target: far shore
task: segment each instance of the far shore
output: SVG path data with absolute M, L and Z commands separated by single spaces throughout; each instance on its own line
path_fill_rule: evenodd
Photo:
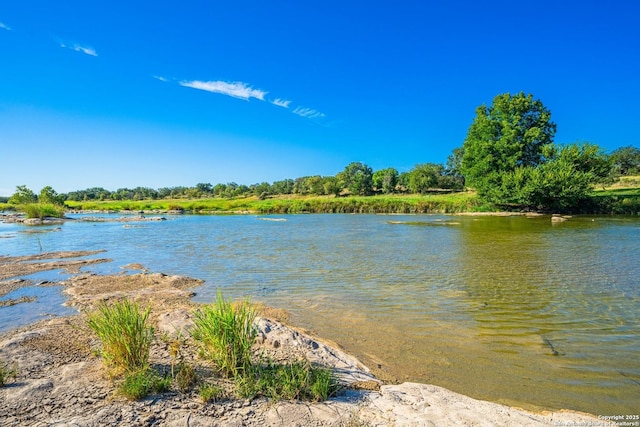
M 535 413 L 495 403 L 473 399 L 436 386 L 415 383 L 387 384 L 377 378 L 362 362 L 341 350 L 337 344 L 328 342 L 287 324 L 287 312 L 263 307 L 256 325 L 260 331 L 256 351 L 270 353 L 281 360 L 301 358 L 331 368 L 343 386 L 343 392 L 325 402 L 314 403 L 293 401 L 271 402 L 264 398 L 239 399 L 229 395 L 219 401 L 204 403 L 193 390 L 184 392 L 172 390 L 137 401 L 127 401 L 115 394 L 113 383 L 109 381 L 95 352 L 97 342 L 84 325 L 86 313 L 94 309 L 97 303 L 126 297 L 151 307 L 158 338 L 152 350 L 153 365 L 168 367 L 171 363 L 169 349 L 160 338 L 160 334 L 188 336 L 192 310 L 198 305 L 190 300 L 202 282 L 196 279 L 147 272 L 142 265 L 131 265 L 129 270 L 142 269 L 143 273 L 103 276 L 82 272 L 78 269 L 89 264 L 85 257 L 99 252 L 57 252 L 20 257 L 0 257 L 0 296 L 27 284 L 19 276 L 46 270 L 63 269 L 73 274 L 69 279 L 55 284 L 64 286 L 69 305 L 78 309 L 78 316 L 56 317 L 0 334 L 0 361 L 17 364 L 18 376 L 0 389 L 0 424 L 10 426 L 54 424 L 87 426 L 120 424 L 177 426 L 232 425 L 335 425 L 381 426 L 386 425 L 491 425 L 502 426 L 595 425 L 599 420 L 592 415 L 568 411 Z M 207 365 L 192 352 L 187 355 L 204 372 L 208 371 Z M 106 259 L 90 260 L 100 263 Z

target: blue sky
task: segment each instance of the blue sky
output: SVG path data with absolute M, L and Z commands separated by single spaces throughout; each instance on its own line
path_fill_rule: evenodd
M 113 190 L 123 187 L 193 186 L 199 182 L 248 184 L 311 175 L 335 175 L 352 161 L 362 161 L 376 170 L 391 166 L 405 172 L 421 162 L 444 163 L 451 150 L 462 144 L 477 107 L 500 93 L 531 93 L 549 108 L 558 127 L 556 143 L 587 141 L 601 145 L 607 152 L 624 145 L 640 146 L 640 5 L 639 1 L 457 1 L 447 2 L 417 1 L 378 2 L 364 1 L 156 1 L 4 1 L 0 9 L 0 195 L 11 195 L 19 184 L 37 191 L 49 184 L 60 193 L 97 186 Z

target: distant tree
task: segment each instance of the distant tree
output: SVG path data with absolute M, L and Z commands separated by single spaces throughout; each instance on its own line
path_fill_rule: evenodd
M 337 177 L 333 176 L 328 176 L 323 178 L 323 186 L 324 194 L 329 195 L 333 195 L 338 196 L 342 189 L 339 181 Z
M 64 205 L 64 196 L 60 195 L 50 186 L 45 186 L 41 191 L 38 197 L 38 202 L 43 203 L 58 205 Z
M 251 193 L 251 191 L 249 187 L 246 185 L 242 184 L 238 186 L 235 192 L 235 196 L 245 196 Z
M 284 179 L 286 180 L 276 181 L 272 183 L 272 187 L 274 194 L 291 194 L 293 191 L 294 184 L 294 180 L 290 179 Z
M 157 199 L 157 192 L 155 189 L 146 187 L 137 187 L 132 190 L 133 196 L 133 200 L 150 200 Z
M 225 194 L 227 186 L 225 184 L 219 183 L 213 187 L 213 194 L 218 197 L 222 196 Z
M 416 165 L 409 173 L 409 178 L 408 187 L 411 192 L 424 194 L 430 189 L 436 188 L 438 184 L 439 178 L 444 172 L 444 167 L 443 165 L 431 163 L 430 163 Z
M 239 185 L 234 182 L 230 182 L 226 184 L 225 189 L 223 196 L 228 198 L 233 197 L 235 197 L 238 193 L 238 189 Z
M 200 197 L 209 196 L 212 194 L 213 187 L 212 184 L 208 183 L 199 183 L 195 186 L 198 191 L 200 195 Z
M 15 193 L 10 197 L 8 203 L 17 205 L 26 204 L 36 203 L 37 199 L 36 194 L 25 185 L 18 185 L 16 189 Z
M 465 183 L 464 177 L 462 173 L 462 159 L 464 155 L 464 147 L 459 147 L 454 149 L 448 157 L 445 166 L 443 181 L 440 185 L 441 188 L 447 188 L 459 190 L 464 189 Z
M 476 189 L 481 197 L 498 202 L 501 196 L 499 190 L 502 186 L 502 179 L 505 173 L 511 173 L 517 168 L 535 167 L 544 161 L 542 148 L 552 143 L 556 130 L 556 125 L 551 120 L 551 112 L 538 100 L 534 100 L 532 94 L 526 95 L 522 92 L 515 95 L 507 93 L 495 96 L 491 106 L 482 105 L 476 109 L 476 116 L 468 131 L 463 147 L 461 166 L 461 173 L 465 178 L 466 184 Z
M 397 184 L 399 174 L 395 168 L 390 167 L 385 169 L 379 170 L 373 173 L 373 186 L 375 190 L 380 191 L 386 194 L 393 193 Z
M 635 175 L 640 174 L 640 149 L 633 146 L 624 146 L 626 147 L 621 147 L 613 151 L 610 156 L 613 174 L 617 176 Z
M 170 198 L 171 194 L 171 188 L 166 187 L 162 187 L 157 190 L 157 194 L 159 199 L 165 199 Z
M 345 167 L 344 171 L 340 173 L 340 177 L 343 183 L 344 188 L 347 188 L 351 194 L 364 196 L 372 194 L 373 190 L 373 173 L 370 167 L 360 162 L 353 162 Z
M 322 176 L 316 175 L 314 176 L 310 176 L 305 178 L 304 186 L 307 190 L 308 194 L 319 195 L 324 195 L 324 190 L 323 181 Z
M 401 191 L 404 192 L 408 191 L 409 187 L 410 172 L 403 172 L 399 174 L 396 188 Z
M 111 193 L 107 190 L 101 187 L 91 187 L 93 188 L 88 188 L 79 192 L 83 198 L 80 200 L 106 200 L 111 198 Z
M 294 180 L 293 188 L 292 189 L 292 193 L 295 194 L 305 195 L 309 193 L 309 190 L 306 185 L 307 183 L 307 176 L 303 176 L 305 177 L 299 177 Z
M 448 157 L 445 166 L 445 173 L 449 175 L 457 176 L 461 176 L 462 163 L 462 159 L 464 155 L 464 147 L 458 147 L 453 149 L 451 154 Z

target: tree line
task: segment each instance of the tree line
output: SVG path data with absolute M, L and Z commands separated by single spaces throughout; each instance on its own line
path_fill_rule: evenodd
M 483 104 L 476 109 L 476 114 L 462 146 L 454 149 L 445 164 L 429 163 L 416 164 L 409 172 L 400 172 L 392 167 L 376 170 L 361 162 L 352 162 L 334 176 L 317 175 L 246 185 L 234 183 L 199 183 L 192 187 L 167 187 L 156 189 L 146 187 L 124 188 L 112 191 L 96 187 L 59 194 L 48 185 L 37 195 L 25 186 L 18 186 L 16 192 L 7 202 L 14 204 L 23 204 L 39 202 L 62 205 L 64 201 L 193 199 L 214 197 L 231 198 L 253 196 L 260 198 L 285 195 L 349 195 L 368 196 L 376 194 L 450 192 L 474 188 L 481 199 L 499 206 L 533 210 L 570 210 L 585 200 L 597 184 L 606 185 L 612 183 L 621 176 L 640 174 L 640 149 L 633 146 L 620 147 L 608 155 L 596 144 L 585 142 L 560 145 L 553 142 L 557 126 L 551 119 L 551 111 L 530 94 L 519 93 L 514 95 L 507 93 L 497 95 L 490 106 Z
M 255 196 L 260 198 L 283 195 L 354 195 L 367 196 L 377 194 L 406 193 L 425 193 L 439 191 L 458 191 L 463 189 L 463 179 L 443 164 L 428 163 L 416 165 L 411 171 L 400 173 L 394 168 L 390 167 L 374 172 L 371 167 L 361 162 L 352 162 L 341 172 L 334 176 L 324 176 L 316 175 L 275 181 L 271 183 L 263 182 L 250 185 L 238 184 L 234 182 L 213 184 L 209 183 L 199 183 L 192 187 L 180 186 L 154 189 L 147 187 L 121 188 L 115 191 L 110 191 L 101 187 L 95 187 L 74 191 L 60 195 L 63 200 L 79 201 L 98 200 L 150 200 L 173 199 L 193 199 L 217 197 L 229 198 Z M 25 197 L 16 197 L 18 193 L 24 195 L 26 189 L 31 195 L 28 200 L 38 200 L 34 192 L 20 185 L 16 194 L 10 199 L 12 203 L 21 204 Z

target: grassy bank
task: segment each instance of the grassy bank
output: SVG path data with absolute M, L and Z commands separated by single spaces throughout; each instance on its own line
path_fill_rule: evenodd
M 176 210 L 197 213 L 235 213 L 242 212 L 266 214 L 325 213 L 454 213 L 483 210 L 483 206 L 474 192 L 430 195 L 392 195 L 361 197 L 303 196 L 292 196 L 262 199 L 255 197 L 228 199 L 220 198 L 189 200 L 154 200 L 132 201 L 95 201 L 75 202 L 67 201 L 66 204 L 70 209 L 107 211 Z
M 328 213 L 454 213 L 504 210 L 505 206 L 501 208 L 481 201 L 474 191 L 457 193 L 418 195 L 379 195 L 366 197 L 302 196 L 291 195 L 268 197 L 262 200 L 256 196 L 233 198 L 143 200 L 137 201 L 65 201 L 67 209 L 125 212 L 130 211 L 180 211 L 190 213 L 215 214 L 243 213 L 266 214 Z M 640 214 L 640 177 L 626 177 L 610 187 L 595 190 L 590 198 L 576 207 L 573 213 L 592 214 L 619 214 L 636 215 Z M 14 205 L 0 204 L 0 210 L 16 209 Z

